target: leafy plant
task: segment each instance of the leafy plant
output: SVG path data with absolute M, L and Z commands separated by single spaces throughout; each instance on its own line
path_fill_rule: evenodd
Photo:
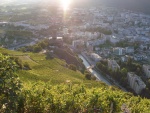
M 18 77 L 15 73 L 17 69 L 17 65 L 16 64 L 9 56 L 5 56 L 1 54 L 0 55 L 0 112 L 4 112 L 4 113 L 9 111 L 11 112 L 15 112 L 17 109 L 17 105 L 18 97 L 21 86 L 21 84 Z

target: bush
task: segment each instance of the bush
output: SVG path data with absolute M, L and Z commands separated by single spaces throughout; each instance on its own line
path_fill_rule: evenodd
M 38 45 L 35 45 L 33 49 L 33 53 L 34 51 L 36 53 L 41 51 L 42 49 L 42 47 Z
M 125 109 L 120 109 L 125 105 L 129 112 L 127 113 L 149 113 L 150 107 L 149 109 L 150 101 L 150 100 L 146 99 L 142 99 L 141 97 L 135 97 L 131 94 L 129 93 L 123 92 L 112 87 L 102 86 L 99 88 L 90 88 L 90 89 L 82 85 L 72 85 L 68 84 L 55 85 L 53 86 L 49 84 L 45 83 L 35 83 L 31 85 L 32 86 L 28 85 L 28 89 L 23 89 L 22 92 L 22 105 L 23 105 L 19 113 L 109 113 L 113 110 L 113 113 L 125 113 Z
M 91 80 L 96 80 L 96 78 L 97 77 L 93 76 L 92 75 Z
M 16 64 L 10 57 L 2 55 L 1 53 L 0 56 L 0 113 L 15 113 L 17 111 L 18 97 L 20 92 L 21 84 L 18 77 L 15 73 L 17 69 L 17 65 Z
M 19 59 L 19 57 L 11 57 L 11 59 L 13 59 L 16 63 L 20 69 L 23 69 L 23 65 L 22 60 Z
M 30 65 L 26 62 L 24 64 L 24 68 L 28 70 L 32 70 L 31 69 Z
M 75 65 L 71 64 L 69 65 L 69 69 L 70 69 L 74 71 L 78 70 L 77 69 Z
M 86 73 L 85 76 L 86 79 L 91 80 L 91 74 L 90 73 Z

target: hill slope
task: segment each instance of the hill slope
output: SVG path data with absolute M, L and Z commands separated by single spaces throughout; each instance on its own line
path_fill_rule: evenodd
M 53 59 L 47 60 L 45 54 L 36 53 L 38 54 L 30 53 L 23 53 L 15 51 L 11 51 L 1 48 L 0 49 L 0 53 L 7 54 L 14 57 L 19 57 L 23 64 L 26 62 L 31 66 L 31 70 L 19 70 L 18 74 L 23 84 L 22 91 L 21 89 L 18 93 L 17 99 L 14 101 L 13 106 L 15 103 L 16 107 L 9 108 L 9 110 L 13 109 L 15 113 L 15 111 L 19 113 L 95 113 L 121 113 L 126 111 L 126 113 L 150 113 L 150 100 L 146 99 L 142 99 L 141 97 L 136 97 L 129 93 L 124 92 L 112 86 L 108 86 L 103 83 L 94 81 L 89 81 L 84 79 L 84 75 L 78 71 L 73 71 L 67 68 L 65 62 L 58 59 Z M 5 112 L 6 104 L 0 105 L 0 112 Z M 0 91 L 0 101 L 5 99 Z M 4 68 L 6 67 L 0 66 Z

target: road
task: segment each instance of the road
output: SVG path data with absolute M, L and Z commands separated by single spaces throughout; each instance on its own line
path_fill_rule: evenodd
M 89 71 L 99 80 L 107 84 L 108 85 L 114 85 L 118 87 L 124 91 L 127 92 L 127 90 L 121 86 L 120 87 L 119 83 L 111 78 L 113 81 L 112 83 L 109 79 L 108 81 L 108 78 L 103 75 L 98 71 L 94 69 L 88 68 L 91 67 L 92 63 L 91 65 L 92 62 L 87 58 L 84 58 L 88 56 L 84 56 L 80 54 L 79 57 L 80 58 L 83 60 L 83 64 L 85 65 L 86 69 L 88 69 L 88 71 Z M 107 76 L 109 77 L 108 74 Z
M 26 43 L 18 45 L 8 48 L 9 50 L 13 50 L 17 49 L 21 47 L 32 45 L 33 45 L 37 42 L 33 41 L 29 43 Z
M 87 70 L 89 71 L 99 80 L 107 84 L 108 85 L 114 85 L 110 82 L 103 76 L 98 72 L 95 70 L 90 68 L 90 69 Z M 82 55 L 79 55 L 79 56 L 83 61 L 83 63 L 87 69 L 88 68 L 91 66 L 87 61 Z

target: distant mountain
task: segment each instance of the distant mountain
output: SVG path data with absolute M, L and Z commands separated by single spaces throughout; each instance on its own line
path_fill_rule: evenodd
M 141 12 L 145 13 L 150 14 L 150 0 L 71 0 L 74 2 L 71 4 L 75 4 L 73 5 L 82 7 L 95 6 L 99 6 L 100 4 L 105 5 L 111 6 L 124 8 L 127 9 Z M 1 0 L 0 6 L 1 4 L 2 6 L 5 2 L 5 4 L 12 3 L 12 2 L 15 3 L 25 3 L 23 2 L 28 3 L 26 2 L 31 3 L 35 3 L 40 2 L 41 5 L 43 1 L 43 3 L 45 2 L 49 2 L 47 3 L 51 4 L 51 2 L 58 1 L 60 0 Z
M 106 2 L 103 2 L 107 5 L 110 5 L 118 7 L 118 6 L 123 8 L 132 10 L 141 12 L 150 14 L 150 0 L 101 0 Z
M 127 9 L 141 12 L 145 13 L 150 14 L 150 0 L 78 0 L 74 1 L 77 2 L 75 3 L 81 6 L 90 6 L 94 5 L 92 6 L 97 6 L 101 4 L 104 5 L 112 6 L 117 7 L 119 7 Z

